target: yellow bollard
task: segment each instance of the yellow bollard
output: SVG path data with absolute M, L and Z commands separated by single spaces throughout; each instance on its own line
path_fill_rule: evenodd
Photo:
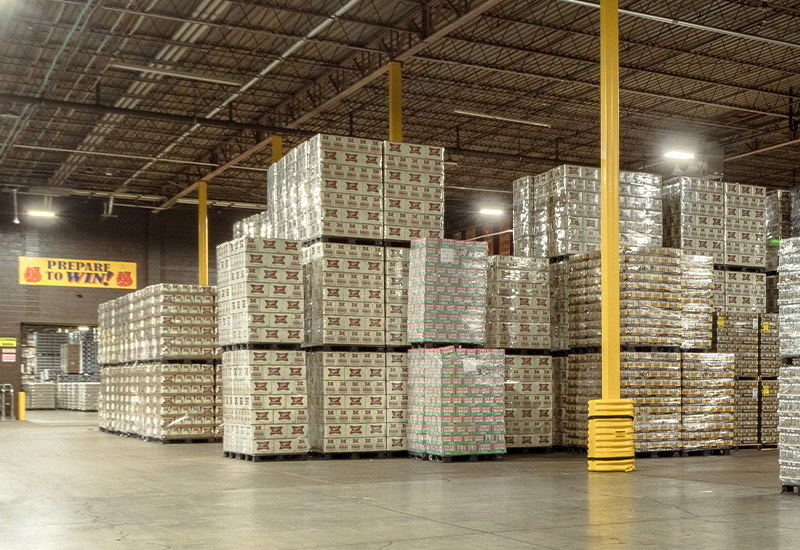
M 25 420 L 26 406 L 26 396 L 25 392 L 20 391 L 18 394 L 18 399 L 19 403 L 18 408 L 18 420 Z
M 634 458 L 635 454 L 633 432 L 634 411 L 633 400 L 627 399 L 601 399 L 589 401 L 589 431 L 588 452 L 589 470 L 600 472 L 628 472 L 634 470 Z

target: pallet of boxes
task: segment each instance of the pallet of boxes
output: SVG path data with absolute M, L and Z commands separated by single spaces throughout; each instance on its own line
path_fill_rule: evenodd
M 101 430 L 122 435 L 140 437 L 146 440 L 164 443 L 179 442 L 218 442 L 221 435 L 221 386 L 218 382 L 219 378 L 216 302 L 216 287 L 181 284 L 160 284 L 145 288 L 99 306 L 98 360 L 101 364 L 98 417 Z
M 779 321 L 781 330 L 779 335 L 781 363 L 779 372 L 778 419 L 779 477 L 783 492 L 800 493 L 800 238 L 783 239 L 780 245 L 779 276 L 778 289 Z
M 546 260 L 511 256 L 489 256 L 487 305 L 486 348 L 505 350 L 505 417 L 507 449 L 529 452 L 533 449 L 550 449 L 553 445 L 553 359 L 550 353 L 550 307 L 549 266 Z
M 222 350 L 221 383 L 222 387 L 223 453 L 225 457 L 254 461 L 281 458 L 299 458 L 307 455 L 309 448 L 309 426 L 305 352 L 300 349 L 303 339 L 304 307 L 300 243 L 295 241 L 245 236 L 217 246 L 217 255 L 219 339 Z
M 319 456 L 383 456 L 407 451 L 406 428 L 408 417 L 408 284 L 409 244 L 412 239 L 443 236 L 443 148 L 319 134 L 296 147 L 270 169 L 268 181 L 269 209 L 266 213 L 265 230 L 269 236 L 299 240 L 303 245 L 301 255 L 304 291 L 304 331 L 302 347 L 306 355 L 309 429 L 309 452 Z
M 635 400 L 635 448 L 638 455 L 678 454 L 695 443 L 684 444 L 684 425 L 692 432 L 715 427 L 709 420 L 716 410 L 713 404 L 691 395 L 683 380 L 699 369 L 704 374 L 708 363 L 722 359 L 708 354 L 712 344 L 713 259 L 661 247 L 664 226 L 671 227 L 658 175 L 624 172 L 620 173 L 620 231 L 621 397 Z M 552 352 L 555 368 L 554 443 L 585 450 L 588 439 L 588 400 L 601 398 L 600 208 L 600 180 L 597 168 L 562 166 L 532 178 L 523 178 L 514 182 L 514 228 L 515 254 L 550 260 L 550 279 Z M 730 394 L 730 408 L 733 400 L 733 375 L 726 371 L 718 383 Z M 695 408 L 685 408 L 691 401 Z
M 777 337 L 777 324 L 767 313 L 767 268 L 770 249 L 766 237 L 770 225 L 774 225 L 771 231 L 780 232 L 783 205 L 787 204 L 787 197 L 776 195 L 769 197 L 764 187 L 689 178 L 677 178 L 669 181 L 665 193 L 665 213 L 669 212 L 670 228 L 665 228 L 668 244 L 681 248 L 685 252 L 712 256 L 714 263 L 715 348 L 718 353 L 734 354 L 735 395 L 733 412 L 734 426 L 733 444 L 738 447 L 762 447 L 762 418 L 765 423 L 764 433 L 769 434 L 769 423 L 776 417 L 763 408 L 772 406 L 772 399 L 762 399 L 764 388 L 769 392 L 769 385 L 761 383 L 774 378 L 774 365 L 770 366 L 769 349 L 774 349 L 773 339 Z M 725 407 L 720 407 L 719 422 L 725 424 Z M 760 353 L 763 339 L 765 354 Z
M 408 335 L 413 347 L 409 352 L 409 407 L 408 440 L 409 453 L 412 457 L 447 462 L 458 460 L 499 457 L 506 452 L 505 407 L 505 352 L 501 349 L 483 349 L 486 339 L 487 243 L 436 239 L 412 240 L 410 257 Z M 519 401 L 519 410 L 533 408 L 532 401 Z

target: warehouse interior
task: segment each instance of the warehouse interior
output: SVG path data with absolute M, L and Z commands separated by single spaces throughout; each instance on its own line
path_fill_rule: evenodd
M 800 519 L 800 184 L 800 5 L 791 0 L 197 0 L 0 0 L 0 293 L 0 488 L 0 528 L 10 548 L 239 548 L 246 544 L 278 549 L 722 547 L 795 548 Z

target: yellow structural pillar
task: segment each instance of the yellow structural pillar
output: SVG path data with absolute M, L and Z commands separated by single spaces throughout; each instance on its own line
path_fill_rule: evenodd
M 283 154 L 283 143 L 282 136 L 275 135 L 277 136 L 272 136 L 272 164 L 276 163 L 282 158 Z
M 589 401 L 589 438 L 588 453 L 589 469 L 593 471 L 630 471 L 634 469 L 633 412 L 633 400 L 620 399 L 620 330 L 619 285 L 619 51 L 618 0 L 601 0 L 600 22 L 601 70 L 601 259 L 602 345 L 602 399 Z
M 207 202 L 207 181 L 200 181 L 198 184 L 198 231 L 199 285 L 208 286 L 208 271 L 209 267 L 208 250 L 208 225 Z
M 26 396 L 25 392 L 20 391 L 18 394 L 18 420 L 25 421 L 26 409 Z
M 389 79 L 388 83 L 389 93 L 389 141 L 396 142 L 403 142 L 402 121 L 402 67 L 401 62 L 389 62 Z

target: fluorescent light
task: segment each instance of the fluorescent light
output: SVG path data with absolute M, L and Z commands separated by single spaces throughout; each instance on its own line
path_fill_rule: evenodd
M 51 218 L 55 217 L 55 213 L 51 211 L 35 210 L 28 210 L 27 214 L 30 216 L 35 217 Z
M 159 68 L 153 67 L 114 63 L 108 65 L 108 67 L 117 69 L 143 73 L 155 74 L 159 75 L 218 84 L 232 86 L 241 86 L 241 82 L 225 79 L 212 77 L 191 73 L 180 72 L 164 68 Z
M 502 215 L 504 211 L 497 209 L 491 209 L 485 208 L 480 210 L 480 213 L 484 215 L 497 216 Z
M 542 127 L 551 128 L 550 124 L 518 119 L 483 113 L 460 110 L 453 110 L 454 114 L 458 114 L 500 121 Z
M 678 160 L 691 160 L 695 159 L 695 154 L 690 152 L 678 151 L 667 151 L 664 155 L 665 158 L 673 159 Z

